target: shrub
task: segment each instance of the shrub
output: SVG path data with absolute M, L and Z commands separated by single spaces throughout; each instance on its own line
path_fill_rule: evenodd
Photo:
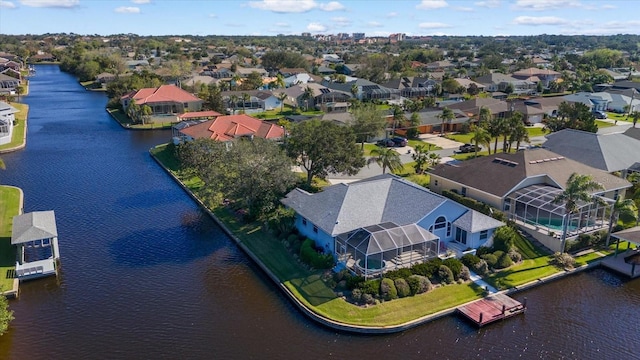
M 403 268 L 391 271 L 385 273 L 385 277 L 386 277 L 393 280 L 400 279 L 405 279 L 412 275 L 412 271 L 410 269 L 406 268 Z
M 333 274 L 333 279 L 335 282 L 339 282 L 343 280 L 344 280 L 348 273 L 349 272 L 345 269 L 342 270 Z
M 480 260 L 474 267 L 474 271 L 479 274 L 482 275 L 486 275 L 489 271 L 489 267 L 486 261 L 482 259 L 480 259 Z
M 521 261 L 522 260 L 522 256 L 515 248 L 511 248 L 513 249 L 509 250 L 508 255 L 514 263 L 517 263 Z
M 380 293 L 383 299 L 387 301 L 392 300 L 398 298 L 398 295 L 397 290 L 395 286 L 394 281 L 388 278 L 383 278 L 380 285 Z
M 438 275 L 441 282 L 442 283 L 446 284 L 450 284 L 454 282 L 454 277 L 453 273 L 450 268 L 445 265 L 441 265 L 438 271 Z
M 352 292 L 352 299 L 355 301 L 353 302 L 359 303 L 362 299 L 363 292 L 359 289 L 353 289 Z
M 361 283 L 360 285 L 360 289 L 361 289 L 363 293 L 368 294 L 374 296 L 378 296 L 380 293 L 380 287 L 381 283 L 379 279 L 375 279 L 371 280 L 367 280 Z
M 372 305 L 376 303 L 375 298 L 370 294 L 365 293 L 363 294 L 362 295 L 362 302 L 363 302 L 368 305 Z
M 334 264 L 334 257 L 330 254 L 323 254 L 318 252 L 315 248 L 315 242 L 312 240 L 307 238 L 302 244 L 300 251 L 300 256 L 302 261 L 308 264 L 317 269 L 330 269 Z
M 463 264 L 469 268 L 473 269 L 476 265 L 481 259 L 477 256 L 473 254 L 467 254 L 463 256 L 460 259 Z
M 412 294 L 409 286 L 407 282 L 404 278 L 398 278 L 394 280 L 394 282 L 397 292 L 398 297 L 403 298 Z
M 459 279 L 466 281 L 470 280 L 470 276 L 471 276 L 469 268 L 467 266 L 463 265 L 460 272 L 459 277 Z
M 490 254 L 485 254 L 481 256 L 480 255 L 481 259 L 485 261 L 489 268 L 494 268 L 497 262 L 497 260 L 496 255 L 488 253 Z
M 299 239 L 298 235 L 294 234 L 291 234 L 287 236 L 287 242 L 291 245 L 295 244 L 294 243 L 299 241 Z
M 412 273 L 416 275 L 420 275 L 424 276 L 428 278 L 435 278 L 439 269 L 442 264 L 442 260 L 438 258 L 435 258 L 423 263 L 416 265 L 411 268 Z
M 481 257 L 483 256 L 481 255 L 487 254 L 492 252 L 490 248 L 488 247 L 480 246 L 476 251 L 476 256 Z
M 515 240 L 518 235 L 514 228 L 507 226 L 502 226 L 495 231 L 493 241 L 493 248 L 496 250 L 501 250 L 507 252 L 514 246 Z
M 406 280 L 409 285 L 412 296 L 413 295 L 424 293 L 432 289 L 432 285 L 428 278 L 424 276 L 418 275 L 412 275 Z
M 365 281 L 364 277 L 351 275 L 352 274 L 348 274 L 345 277 L 347 285 L 347 288 L 353 290 L 357 288 L 360 288 L 362 283 Z
M 508 254 L 503 252 L 501 256 L 499 257 L 495 267 L 498 269 L 503 269 L 513 265 L 513 261 L 511 259 Z
M 501 250 L 496 250 L 498 251 L 494 251 L 493 254 L 496 258 L 497 259 L 499 259 L 505 252 Z
M 556 252 L 553 257 L 552 263 L 558 267 L 563 269 L 566 268 L 570 269 L 574 267 L 575 263 L 575 259 L 569 254 L 565 253 L 560 253 Z
M 455 258 L 449 258 L 443 261 L 443 265 L 447 266 L 451 271 L 453 274 L 455 280 L 459 279 L 459 276 L 462 269 L 463 265 L 460 260 L 459 260 Z

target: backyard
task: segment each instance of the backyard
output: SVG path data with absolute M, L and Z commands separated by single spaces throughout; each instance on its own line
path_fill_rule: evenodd
M 20 203 L 20 190 L 14 187 L 0 186 L 0 292 L 11 289 L 13 285 L 13 278 L 12 273 L 15 269 L 16 257 L 16 248 L 11 245 L 12 225 L 13 217 L 19 214 Z
M 16 123 L 13 129 L 12 138 L 11 142 L 0 146 L 0 151 L 14 148 L 23 144 L 24 144 L 25 135 L 26 129 L 26 121 L 29 109 L 28 105 L 19 103 L 11 103 L 9 104 L 19 110 L 19 112 L 15 114 Z

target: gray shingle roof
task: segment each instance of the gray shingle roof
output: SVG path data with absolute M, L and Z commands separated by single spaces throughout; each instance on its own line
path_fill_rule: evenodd
M 53 238 L 58 236 L 54 211 L 50 210 L 51 211 L 41 211 L 28 213 L 16 216 L 13 218 L 13 222 L 11 244 L 18 244 L 36 240 Z
M 471 233 L 493 229 L 499 227 L 503 225 L 503 223 L 493 218 L 480 213 L 474 210 L 468 211 L 453 222 L 453 225 L 467 231 Z

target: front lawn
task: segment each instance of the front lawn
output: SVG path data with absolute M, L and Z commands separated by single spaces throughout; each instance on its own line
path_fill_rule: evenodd
M 6 276 L 15 269 L 16 257 L 16 247 L 11 245 L 12 227 L 13 217 L 19 214 L 19 210 L 20 192 L 18 188 L 10 187 L 0 186 L 0 292 L 12 289 L 13 285 L 13 277 Z
M 598 128 L 605 128 L 615 126 L 615 124 L 610 122 L 600 120 L 596 120 L 595 122 Z
M 28 105 L 20 103 L 11 103 L 9 104 L 19 110 L 19 112 L 15 114 L 16 123 L 13 129 L 12 138 L 11 142 L 6 144 L 0 145 L 0 150 L 11 149 L 24 144 L 25 138 L 26 126 L 25 126 L 28 113 L 29 109 Z

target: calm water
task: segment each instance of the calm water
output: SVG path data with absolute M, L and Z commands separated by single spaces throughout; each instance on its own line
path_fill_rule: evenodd
M 21 187 L 25 193 L 25 211 L 56 210 L 62 260 L 61 280 L 49 279 L 22 284 L 20 299 L 10 302 L 16 317 L 9 332 L 0 338 L 0 359 L 316 359 L 335 358 L 456 359 L 489 358 L 640 359 L 640 280 L 628 281 L 599 269 L 514 296 L 521 301 L 526 295 L 529 307 L 525 315 L 479 330 L 453 316 L 399 334 L 369 337 L 337 333 L 319 326 L 300 315 L 249 260 L 148 156 L 149 147 L 169 140 L 169 131 L 139 132 L 122 130 L 104 111 L 105 95 L 84 91 L 73 78 L 52 66 L 39 66 L 25 101 L 30 105 L 27 149 L 3 156 L 8 169 L 0 174 L 0 182 Z

